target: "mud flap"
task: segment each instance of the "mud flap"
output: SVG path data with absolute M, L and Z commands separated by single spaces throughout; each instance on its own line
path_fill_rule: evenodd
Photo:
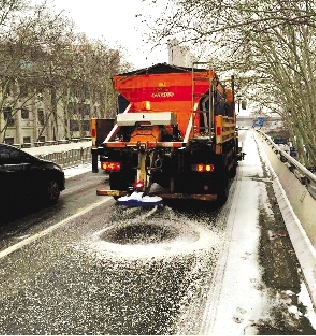
M 133 207 L 154 206 L 161 204 L 163 202 L 162 198 L 155 196 L 143 196 L 144 192 L 139 192 L 135 191 L 129 196 L 124 196 L 117 199 L 117 204 L 119 205 L 123 205 Z

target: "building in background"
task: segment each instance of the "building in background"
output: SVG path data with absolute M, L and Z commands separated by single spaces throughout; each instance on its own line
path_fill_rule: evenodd
M 177 65 L 175 66 L 184 67 L 190 67 L 192 66 L 192 62 L 194 59 L 193 55 L 190 53 L 190 49 L 189 47 L 184 45 L 180 45 L 178 40 L 176 39 L 172 39 L 174 40 L 168 40 L 167 44 L 168 54 L 168 64 Z
M 53 58 L 49 51 L 38 49 L 33 59 L 28 54 L 24 55 L 24 49 L 29 50 L 28 46 L 13 44 L 1 44 L 0 49 L 0 142 L 28 147 L 35 144 L 50 143 L 66 140 L 90 137 L 90 119 L 94 117 L 98 118 L 111 117 L 116 114 L 117 104 L 117 94 L 114 89 L 111 79 L 112 72 L 117 72 L 120 66 L 120 59 L 116 60 L 115 49 L 107 50 L 107 54 L 102 54 L 102 58 L 95 50 L 88 50 L 80 45 L 64 45 L 64 63 L 60 64 L 56 61 L 55 68 L 51 69 Z M 112 69 L 109 57 L 114 59 Z M 103 69 L 100 65 L 103 60 Z
M 0 115 L 1 120 L 1 125 L 6 125 L 5 133 L 3 138 L 3 142 L 9 144 L 18 144 L 24 147 L 32 146 L 37 143 L 46 143 L 72 139 L 90 137 L 90 117 L 104 117 L 101 110 L 100 95 L 94 92 L 92 96 L 88 90 L 69 89 L 56 103 L 55 111 L 52 106 L 52 98 L 49 90 L 40 90 L 34 95 L 32 88 L 25 88 L 25 91 L 14 107 L 10 106 L 10 102 L 15 100 L 14 95 L 14 89 L 9 91 L 3 111 Z M 57 96 L 63 93 L 57 92 Z

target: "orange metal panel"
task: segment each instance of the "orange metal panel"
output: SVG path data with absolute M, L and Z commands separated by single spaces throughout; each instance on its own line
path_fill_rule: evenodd
M 130 112 L 139 112 L 144 110 L 145 106 L 144 102 L 150 101 L 150 108 L 152 112 L 176 112 L 180 133 L 185 134 L 192 111 L 192 76 L 191 72 L 184 73 L 145 74 L 144 74 L 142 75 L 120 76 L 114 76 L 114 81 L 115 89 L 125 98 L 129 100 L 132 104 Z M 194 102 L 198 102 L 200 97 L 208 90 L 209 85 L 209 81 L 197 81 L 194 85 L 195 89 L 194 96 L 195 94 Z M 208 71 L 195 74 L 195 76 L 206 77 L 209 75 Z
M 232 103 L 233 101 L 233 93 L 231 89 L 227 88 L 226 88 L 225 92 L 226 90 L 227 100 L 228 103 Z
M 127 196 L 127 191 L 112 190 L 104 189 L 97 189 L 96 191 L 96 195 L 99 196 L 111 196 L 118 197 Z

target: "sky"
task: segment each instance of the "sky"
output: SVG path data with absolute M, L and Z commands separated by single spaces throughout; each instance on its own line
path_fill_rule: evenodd
M 112 1 L 106 0 L 91 0 L 87 1 L 77 0 L 52 0 L 51 5 L 57 11 L 64 10 L 64 14 L 74 20 L 77 32 L 84 32 L 90 38 L 104 37 L 110 47 L 122 46 L 126 60 L 130 62 L 137 68 L 143 68 L 159 62 L 167 62 L 167 49 L 165 45 L 151 52 L 152 45 L 142 41 L 147 38 L 143 34 L 149 31 L 143 22 L 144 18 L 153 22 L 150 16 L 159 15 L 164 9 L 163 3 L 167 0 L 116 0 Z
M 91 0 L 87 1 L 79 0 L 48 0 L 50 5 L 57 12 L 64 11 L 64 14 L 74 20 L 76 27 L 76 31 L 84 33 L 90 38 L 99 38 L 103 37 L 110 47 L 115 48 L 119 48 L 127 62 L 132 63 L 132 67 L 135 69 L 145 68 L 160 62 L 168 62 L 167 45 L 162 45 L 151 50 L 154 44 L 148 42 L 148 38 L 146 34 L 150 34 L 150 30 L 143 21 L 145 19 L 153 25 L 156 18 L 160 16 L 165 10 L 166 4 L 171 0 L 116 0 L 112 1 L 106 0 Z M 241 110 L 239 115 L 248 115 L 250 112 Z M 34 0 L 34 2 L 41 3 L 43 0 Z

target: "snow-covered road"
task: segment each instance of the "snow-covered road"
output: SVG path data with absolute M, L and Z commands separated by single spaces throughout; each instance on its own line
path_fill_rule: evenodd
M 103 176 L 91 176 L 91 165 L 82 165 L 65 171 L 69 189 L 62 195 L 60 203 L 52 209 L 47 209 L 25 220 L 22 233 L 20 224 L 6 236 L 8 247 L 3 247 L 0 258 L 0 333 L 65 334 L 217 334 L 221 335 L 262 334 L 315 333 L 308 321 L 316 328 L 315 314 L 311 305 L 287 231 L 282 219 L 273 190 L 272 175 L 260 147 L 253 137 L 252 131 L 244 131 L 246 159 L 239 164 L 238 173 L 231 186 L 229 201 L 220 209 L 203 211 L 192 209 L 191 203 L 183 209 L 165 207 L 148 210 L 138 208 L 130 209 L 116 207 L 112 199 L 95 196 L 94 189 L 86 180 L 95 178 L 103 180 Z
M 259 257 L 259 242 L 260 232 L 258 211 L 263 204 L 267 204 L 265 186 L 261 181 L 264 177 L 262 168 L 255 141 L 249 135 L 244 144 L 244 150 L 247 154 L 244 161 L 239 163 L 235 189 L 223 211 L 229 212 L 225 245 L 220 259 L 217 268 L 209 298 L 209 306 L 206 310 L 205 321 L 212 321 L 204 327 L 203 334 L 221 334 L 224 330 L 228 335 L 244 334 L 244 330 L 251 325 L 252 321 L 257 321 L 264 318 L 266 311 L 267 297 L 261 289 L 265 287 L 262 278 Z M 215 320 L 211 316 L 216 316 Z
M 260 326 L 265 326 L 266 322 L 275 318 L 272 313 L 274 306 L 282 306 L 283 302 L 278 297 L 286 294 L 286 288 L 280 288 L 275 291 L 271 290 L 263 279 L 263 263 L 260 259 L 260 237 L 263 233 L 261 225 L 260 217 L 274 221 L 277 215 L 273 209 L 274 200 L 267 193 L 267 185 L 271 184 L 271 167 L 265 164 L 267 159 L 255 133 L 248 132 L 244 145 L 246 157 L 239 165 L 235 191 L 225 206 L 230 213 L 227 224 L 227 235 L 224 249 L 218 264 L 214 281 L 209 297 L 209 305 L 206 310 L 205 321 L 211 321 L 204 326 L 202 333 L 218 335 L 224 333 L 233 335 L 250 334 L 257 334 Z M 306 306 L 306 316 L 316 330 L 316 316 L 305 285 L 301 281 L 301 291 L 296 293 Z M 294 302 L 290 299 L 283 307 L 285 314 L 284 323 L 292 323 L 286 320 L 295 311 L 298 319 L 299 314 Z M 267 330 L 271 327 L 278 329 L 277 323 L 268 324 Z M 281 262 L 277 267 L 283 268 Z M 290 290 L 291 295 L 296 296 Z
M 227 203 L 222 209 L 222 213 L 229 213 L 227 220 L 227 229 L 221 255 L 208 295 L 208 302 L 201 327 L 201 334 L 220 334 L 224 330 L 229 334 L 257 333 L 257 328 L 254 322 L 271 318 L 271 294 L 262 279 L 262 266 L 259 253 L 260 247 L 260 223 L 259 216 L 260 212 L 273 219 L 274 214 L 266 188 L 266 183 L 272 183 L 271 176 L 271 166 L 267 167 L 265 163 L 267 159 L 263 150 L 256 138 L 254 132 L 243 132 L 245 139 L 244 150 L 247 154 L 244 161 L 239 162 L 238 174 L 231 188 L 231 195 Z M 307 307 L 306 315 L 310 320 L 312 324 L 316 329 L 316 317 L 304 283 L 301 283 L 301 289 L 300 298 Z M 91 164 L 83 164 L 71 169 L 65 169 L 66 178 L 91 171 Z M 293 312 L 293 305 L 288 305 L 288 310 Z
M 71 177 L 86 173 L 91 172 L 92 170 L 92 165 L 89 163 L 83 163 L 71 168 L 68 168 L 64 169 L 64 174 L 66 179 L 70 178 Z

